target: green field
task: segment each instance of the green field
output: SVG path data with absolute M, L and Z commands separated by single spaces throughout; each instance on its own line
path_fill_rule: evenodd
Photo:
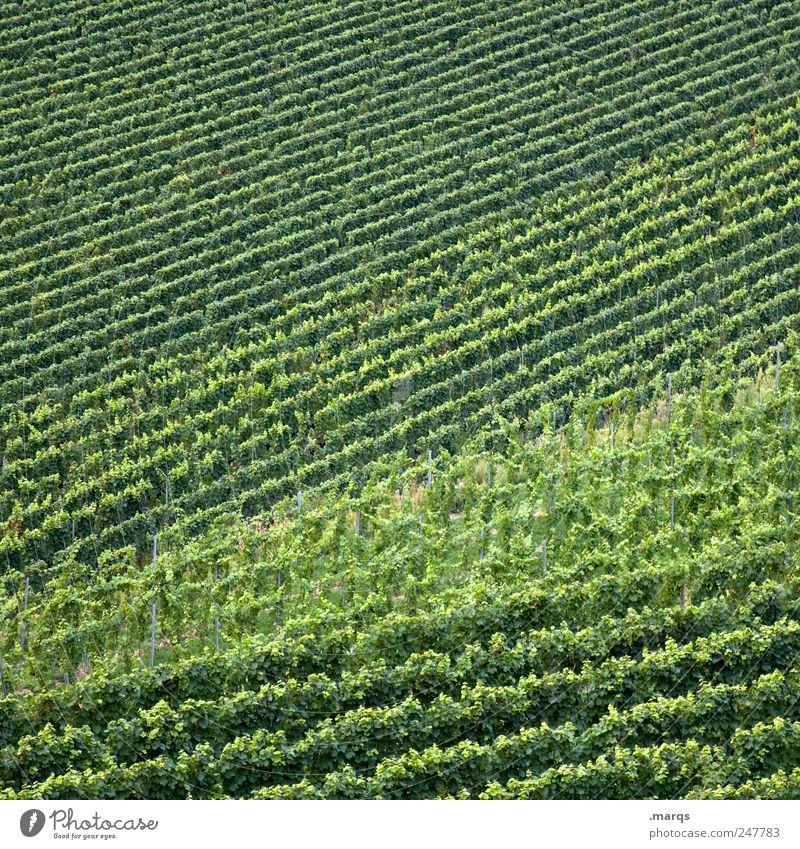
M 0 2 L 0 798 L 565 798 L 800 797 L 800 599 L 797 580 L 800 423 L 800 8 L 793 2 L 341 2 Z

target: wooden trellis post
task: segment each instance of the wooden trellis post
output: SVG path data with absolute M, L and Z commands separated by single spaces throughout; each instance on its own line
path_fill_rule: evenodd
M 547 541 L 548 540 L 544 539 L 542 545 L 542 577 L 546 577 L 547 567 Z
M 427 489 L 431 490 L 432 486 L 432 451 L 428 448 L 427 455 L 428 466 L 427 469 Z
M 297 496 L 297 504 L 298 514 L 300 514 L 302 510 L 303 498 L 303 491 L 298 489 Z
M 778 340 L 776 347 L 775 375 L 776 381 L 776 389 L 780 388 L 779 387 L 780 361 L 780 350 L 781 344 Z

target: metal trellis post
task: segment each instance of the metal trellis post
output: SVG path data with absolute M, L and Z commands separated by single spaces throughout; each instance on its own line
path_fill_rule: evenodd
M 155 583 L 153 586 L 153 596 L 151 602 L 151 635 L 150 658 L 150 668 L 154 669 L 155 651 L 155 639 L 156 631 L 157 611 L 155 595 Z M 158 554 L 158 534 L 155 533 L 153 543 L 153 565 L 155 570 Z
M 215 628 L 215 651 L 219 653 L 219 633 L 220 629 L 219 606 L 218 600 L 215 604 L 216 607 Z M 218 578 L 218 564 L 215 563 L 214 568 L 214 581 L 216 585 Z
M 671 421 L 671 404 L 672 382 L 672 374 L 668 375 L 667 388 L 667 425 L 669 428 Z
M 24 596 L 23 611 L 26 612 L 28 608 L 30 579 L 26 576 L 25 583 Z M 27 622 L 23 619 L 21 634 L 21 649 L 24 653 L 26 647 L 27 631 Z

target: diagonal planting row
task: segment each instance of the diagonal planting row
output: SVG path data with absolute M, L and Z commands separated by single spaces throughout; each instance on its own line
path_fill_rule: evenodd
M 254 610 L 272 610 L 278 599 L 287 616 L 313 608 L 320 585 L 343 580 L 342 567 L 346 564 L 348 611 L 362 625 L 393 610 L 389 597 L 402 590 L 394 563 L 402 552 L 401 571 L 410 576 L 427 573 L 426 592 L 440 593 L 448 585 L 447 556 L 433 541 L 444 534 L 450 551 L 460 550 L 459 582 L 470 574 L 468 558 L 477 556 L 481 528 L 504 522 L 519 509 L 522 522 L 531 497 L 549 503 L 546 524 L 514 544 L 513 557 L 529 576 L 525 561 L 538 558 L 537 547 L 548 538 L 558 580 L 593 580 L 592 563 L 625 575 L 638 574 L 638 563 L 623 541 L 648 529 L 650 548 L 675 550 L 665 511 L 671 495 L 679 526 L 686 527 L 698 552 L 675 563 L 665 557 L 654 574 L 664 598 L 675 598 L 687 566 L 691 570 L 693 594 L 702 599 L 707 593 L 741 591 L 753 575 L 748 559 L 758 556 L 762 561 L 760 576 L 779 575 L 788 553 L 772 564 L 763 557 L 793 544 L 791 526 L 769 529 L 760 525 L 767 516 L 781 517 L 793 500 L 793 427 L 785 427 L 764 440 L 764 427 L 786 416 L 793 402 L 785 389 L 757 414 L 737 424 L 770 459 L 731 470 L 727 455 L 700 453 L 691 432 L 672 430 L 657 441 L 651 434 L 646 463 L 640 453 L 588 454 L 589 463 L 573 463 L 554 493 L 550 462 L 545 463 L 536 479 L 484 494 L 482 511 L 454 523 L 447 511 L 425 514 L 425 534 L 409 533 L 403 513 L 393 519 L 400 522 L 388 535 L 348 540 L 342 529 L 342 507 L 337 503 L 316 514 L 313 509 L 286 526 L 287 540 L 270 542 L 257 564 L 222 565 L 223 583 L 207 582 L 208 559 L 196 565 L 167 556 L 140 570 L 99 580 L 92 570 L 81 576 L 70 564 L 44 588 L 35 584 L 24 618 L 31 660 L 46 665 L 47 658 L 72 671 L 87 652 L 129 651 L 139 646 L 151 599 L 159 599 L 161 632 L 180 642 L 187 629 L 197 628 L 214 606 L 237 635 Z M 701 526 L 712 536 L 727 532 L 724 524 L 709 519 L 723 505 L 737 509 L 743 537 L 722 556 L 716 549 L 706 552 Z M 6 610 L 11 619 L 3 640 L 7 652 L 17 643 L 24 595 L 22 581 Z M 610 588 L 602 581 L 589 584 L 597 596 L 580 597 L 585 610 L 604 610 Z M 507 531 L 486 549 L 500 559 L 499 567 L 513 577 L 513 567 L 500 565 L 512 555 Z M 344 533 L 335 560 L 327 566 L 329 532 Z M 629 586 L 626 597 L 648 604 L 649 578 L 637 589 Z M 398 622 L 392 632 L 409 640 L 418 638 Z M 442 495 L 455 483 L 445 476 L 439 479 Z M 281 591 L 275 596 L 276 571 L 283 574 Z M 393 650 L 391 643 L 380 646 L 384 657 Z M 414 590 L 414 605 L 427 602 Z M 183 575 L 184 586 L 175 584 L 176 572 Z M 254 541 L 262 547 L 268 539 L 257 535 Z M 376 586 L 384 588 L 377 608 Z M 587 503 L 586 492 L 594 493 L 594 503 Z
M 276 788 L 261 795 L 305 794 L 302 788 L 281 786 L 291 774 L 319 776 L 304 783 L 318 795 L 345 795 L 377 797 L 480 790 L 480 784 L 505 772 L 525 774 L 535 763 L 548 764 L 595 756 L 622 739 L 662 734 L 652 726 L 657 721 L 680 738 L 709 712 L 716 719 L 707 732 L 712 738 L 731 733 L 747 713 L 771 718 L 774 711 L 785 710 L 794 674 L 775 672 L 777 668 L 790 670 L 800 650 L 798 622 L 781 619 L 773 625 L 755 624 L 694 639 L 682 647 L 668 640 L 663 649 L 645 652 L 638 661 L 628 656 L 607 660 L 598 666 L 585 662 L 581 671 L 520 678 L 515 685 L 495 688 L 485 684 L 460 691 L 455 699 L 440 695 L 425 708 L 413 695 L 389 708 L 358 709 L 313 727 L 292 744 L 284 731 L 257 731 L 229 743 L 216 755 L 214 745 L 204 744 L 186 756 L 185 724 L 178 722 L 172 735 L 163 727 L 160 741 L 150 733 L 136 754 L 144 759 L 127 769 L 114 764 L 114 754 L 87 731 L 68 729 L 64 746 L 52 745 L 41 765 L 36 765 L 37 753 L 54 742 L 50 731 L 31 747 L 24 739 L 20 745 L 23 764 L 33 756 L 32 778 L 38 766 L 48 772 L 74 745 L 76 736 L 84 738 L 83 766 L 96 770 L 89 779 L 80 773 L 47 779 L 40 789 L 34 784 L 26 794 L 72 798 L 69 793 L 146 795 L 174 781 L 171 793 L 192 793 L 217 786 L 236 796 L 274 782 Z M 427 750 L 392 756 L 378 756 L 384 745 L 416 748 L 428 733 L 437 741 Z M 128 725 L 112 724 L 110 734 L 117 748 L 136 747 L 137 737 L 127 738 Z M 710 699 L 703 682 L 720 680 L 754 682 L 725 687 Z M 573 718 L 563 726 L 539 726 L 545 715 L 558 724 L 563 711 Z M 211 733 L 224 733 L 224 713 L 211 720 Z M 758 675 L 770 675 L 774 691 L 767 693 Z M 147 759 L 148 745 L 166 753 Z M 335 763 L 347 764 L 342 776 L 336 776 Z M 501 732 L 522 728 L 507 738 Z M 748 687 L 752 687 L 752 702 L 746 701 Z M 448 747 L 450 738 L 465 740 Z
M 286 466 L 286 461 L 285 461 L 281 460 L 283 461 L 277 462 L 273 461 L 272 469 L 273 468 L 280 468 L 282 465 L 285 470 Z M 174 484 L 173 486 L 173 490 L 172 492 L 174 498 L 176 486 Z M 253 447 L 254 446 L 249 446 L 252 452 Z M 452 394 L 452 388 L 449 392 L 449 394 Z M 520 307 L 518 304 L 517 307 L 518 311 L 520 308 Z M 84 452 L 84 456 L 85 454 L 90 452 Z M 543 321 L 542 324 L 545 324 L 546 327 L 546 325 Z M 498 368 L 498 371 L 502 370 Z M 63 441 L 60 443 L 63 444 Z M 452 382 L 451 385 L 452 387 Z M 235 413 L 234 416 L 235 418 Z M 91 457 L 91 452 L 90 455 Z

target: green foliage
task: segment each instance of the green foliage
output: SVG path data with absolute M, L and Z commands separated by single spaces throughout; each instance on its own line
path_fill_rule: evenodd
M 220 521 L 201 536 L 185 535 L 178 522 L 163 536 L 160 557 L 148 570 L 109 570 L 96 610 L 125 611 L 127 628 L 80 605 L 79 569 L 69 570 L 36 592 L 26 615 L 28 649 L 24 654 L 17 641 L 20 613 L 5 633 L 5 678 L 17 691 L 0 702 L 0 776 L 9 798 L 165 796 L 291 798 L 575 797 L 787 793 L 785 782 L 767 786 L 766 778 L 798 755 L 782 729 L 800 721 L 795 697 L 800 636 L 797 575 L 796 454 L 800 438 L 800 382 L 791 339 L 777 389 L 771 372 L 754 380 L 726 367 L 706 372 L 701 388 L 671 394 L 669 423 L 659 405 L 628 417 L 626 428 L 596 427 L 596 407 L 581 407 L 587 421 L 525 441 L 509 433 L 505 454 L 486 454 L 481 438 L 454 457 L 437 459 L 428 490 L 426 464 L 388 461 L 355 496 L 305 492 L 301 512 L 294 498 L 255 520 Z M 90 671 L 70 686 L 54 684 L 66 633 L 96 636 Z M 152 586 L 160 602 L 159 635 L 171 635 L 153 671 L 142 666 L 120 675 L 120 657 L 134 648 L 144 658 Z M 600 405 L 622 415 L 631 400 L 619 396 Z M 210 634 L 217 614 L 224 640 L 217 655 Z M 546 538 L 550 560 L 542 576 L 541 545 Z M 668 498 L 678 505 L 670 528 Z
M 797 614 L 800 256 L 799 12 L 792 1 L 682 3 L 468 2 L 288 4 L 278 17 L 260 3 L 102 7 L 85 16 L 84 0 L 28 1 L 3 8 L 0 263 L 0 589 L 0 794 L 11 798 L 142 797 L 797 797 Z M 155 609 L 155 664 L 148 667 Z

